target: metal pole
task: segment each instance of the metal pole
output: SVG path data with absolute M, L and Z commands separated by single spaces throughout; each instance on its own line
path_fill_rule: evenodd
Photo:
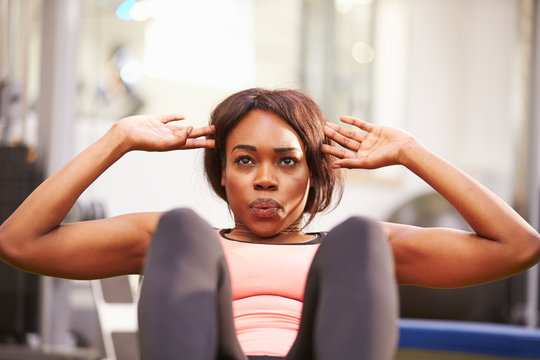
M 32 18 L 33 10 L 33 4 L 34 0 L 28 0 L 21 3 L 22 9 L 21 14 L 22 48 L 22 71 L 21 82 L 22 86 L 21 111 L 21 130 L 20 139 L 15 139 L 23 143 L 26 141 L 26 128 L 28 113 L 28 97 L 29 75 L 29 63 L 31 43 Z
M 42 60 L 40 94 L 38 111 L 39 119 L 39 155 L 47 175 L 50 175 L 71 159 L 73 155 L 73 143 L 74 123 L 76 115 L 77 89 L 76 71 L 80 14 L 80 2 L 67 0 L 47 0 L 43 7 L 42 42 Z
M 0 82 L 6 78 L 8 73 L 8 61 L 7 54 L 8 56 L 9 34 L 9 7 L 8 0 L 0 0 Z
M 47 0 L 42 7 L 42 20 L 41 81 L 38 109 L 39 123 L 38 156 L 46 175 L 50 175 L 73 157 L 73 145 L 74 123 L 76 115 L 77 92 L 76 85 L 76 70 L 80 14 L 80 2 L 68 0 Z M 69 317 L 67 302 L 67 281 L 48 277 L 42 277 L 41 308 L 41 329 L 42 341 L 45 351 L 60 345 L 65 345 L 68 340 L 68 334 L 67 330 Z
M 534 1 L 533 34 L 532 63 L 531 108 L 529 126 L 528 172 L 527 187 L 528 200 L 527 201 L 527 219 L 532 226 L 538 231 L 540 231 L 540 160 L 539 156 L 540 148 L 540 103 L 534 99 L 540 99 L 540 0 Z M 527 272 L 527 295 L 525 314 L 526 312 L 526 325 L 531 328 L 538 326 L 539 294 L 539 284 L 540 278 L 538 264 Z
M 10 25 L 9 0 L 0 0 L 0 144 L 7 143 L 9 136 L 9 123 L 7 107 L 7 102 L 5 102 L 5 93 L 8 82 L 11 69 L 9 61 L 10 29 Z

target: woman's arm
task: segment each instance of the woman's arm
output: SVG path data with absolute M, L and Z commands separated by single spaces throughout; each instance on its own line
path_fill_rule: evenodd
M 398 283 L 436 287 L 456 287 L 472 285 L 504 278 L 524 270 L 540 261 L 540 235 L 507 204 L 485 187 L 423 146 L 417 139 L 402 131 L 387 127 L 375 126 L 351 117 L 343 117 L 342 121 L 360 128 L 363 132 L 345 129 L 334 124 L 328 124 L 326 134 L 346 148 L 342 149 L 325 146 L 323 150 L 339 158 L 335 163 L 336 167 L 372 169 L 390 165 L 403 165 L 420 177 L 450 202 L 474 230 L 473 234 L 448 228 L 422 228 L 407 225 L 384 223 L 394 254 Z
M 127 152 L 133 150 L 160 151 L 213 146 L 213 141 L 199 138 L 212 132 L 212 128 L 206 127 L 197 129 L 176 126 L 169 123 L 184 117 L 171 115 L 160 117 L 136 116 L 120 120 L 103 136 L 40 185 L 0 227 L 0 259 L 12 265 L 27 271 L 53 276 L 82 279 L 103 277 L 131 273 L 138 273 L 142 267 L 147 246 L 160 215 L 159 213 L 130 214 L 111 218 L 61 225 L 65 217 L 83 191 L 109 167 Z

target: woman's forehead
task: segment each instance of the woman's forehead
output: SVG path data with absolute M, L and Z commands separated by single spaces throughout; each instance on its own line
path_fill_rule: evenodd
M 249 113 L 239 122 L 231 132 L 227 141 L 227 147 L 233 147 L 239 144 L 245 145 L 268 144 L 277 147 L 297 147 L 303 150 L 303 144 L 299 136 L 294 129 L 283 119 L 276 114 L 271 112 L 259 110 L 254 110 Z

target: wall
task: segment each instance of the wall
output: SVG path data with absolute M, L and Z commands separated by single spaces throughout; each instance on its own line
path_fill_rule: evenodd
M 408 13 L 406 47 L 403 56 L 406 63 L 406 79 L 401 90 L 403 105 L 403 118 L 398 121 L 434 151 L 453 162 L 485 183 L 506 200 L 510 202 L 514 147 L 513 130 L 516 79 L 517 15 L 517 2 L 504 0 L 456 0 L 446 1 L 414 0 L 381 0 L 381 4 L 405 6 Z M 130 153 L 100 178 L 85 194 L 85 199 L 103 201 L 110 215 L 131 211 L 163 210 L 178 206 L 192 206 L 215 226 L 230 226 L 231 222 L 226 206 L 210 193 L 200 170 L 202 159 L 200 151 L 184 151 L 165 154 Z M 397 206 L 415 195 L 430 190 L 426 185 L 401 168 L 375 172 L 357 171 L 347 174 L 348 180 L 342 204 L 332 213 L 318 218 L 312 228 L 325 229 L 353 214 L 361 214 L 383 219 Z M 156 99 L 161 106 L 148 108 L 180 111 L 199 105 L 194 122 L 203 122 L 212 107 L 226 92 L 207 93 L 197 87 L 174 88 L 166 84 L 150 100 Z M 79 150 L 106 130 L 111 124 L 110 120 L 81 119 L 76 137 Z M 380 96 L 376 100 L 384 105 L 385 98 Z M 178 110 L 172 108 L 174 103 L 178 103 Z

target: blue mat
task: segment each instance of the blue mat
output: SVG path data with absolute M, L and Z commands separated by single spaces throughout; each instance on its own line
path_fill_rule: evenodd
M 522 358 L 535 358 L 540 359 L 540 328 L 532 329 L 515 325 L 453 321 L 425 320 L 401 319 L 399 323 L 400 337 L 399 344 L 400 348 L 409 348 L 459 352 Z

